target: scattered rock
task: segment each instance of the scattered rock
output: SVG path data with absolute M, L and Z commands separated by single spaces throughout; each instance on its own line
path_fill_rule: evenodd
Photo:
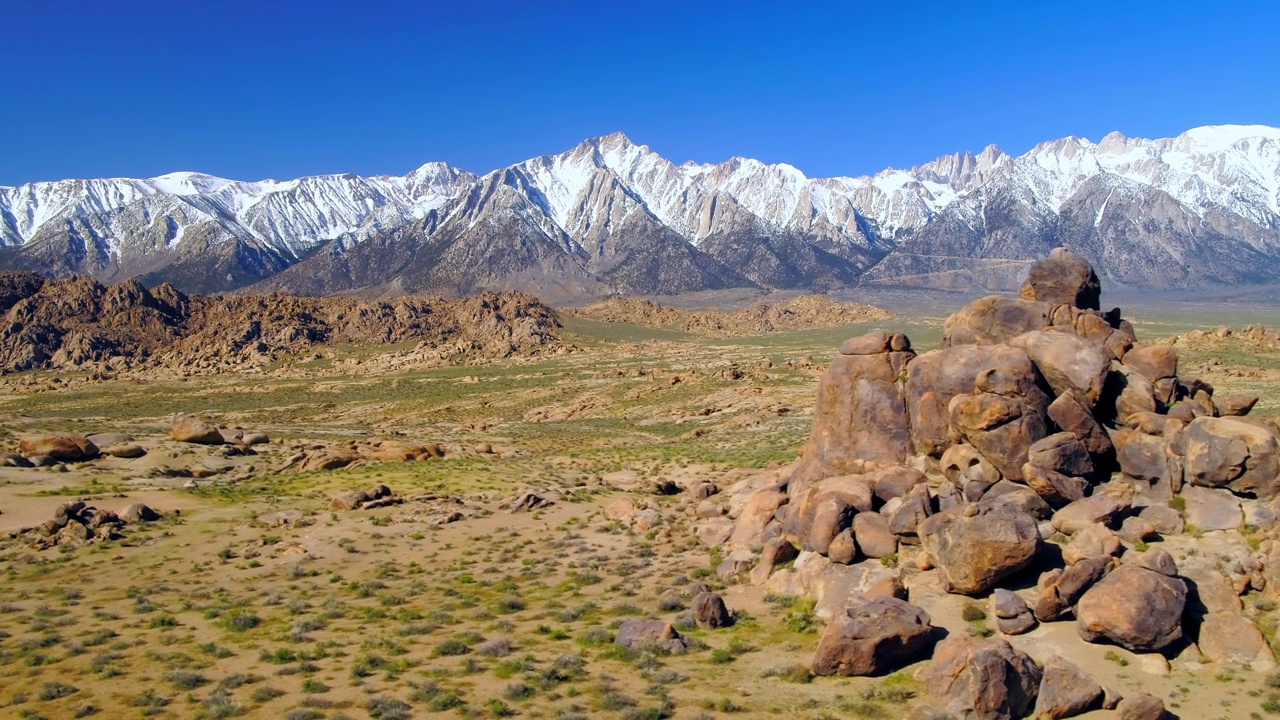
M 146 522 L 153 522 L 161 519 L 161 515 L 157 512 L 145 504 L 141 503 L 133 503 L 118 513 L 118 517 L 125 522 L 129 523 Z
M 1018 635 L 1028 632 L 1036 627 L 1037 622 L 1031 610 L 1023 599 L 1014 592 L 1003 589 L 996 589 L 991 596 L 992 611 L 996 618 L 997 627 L 999 631 L 1007 635 Z
M 733 617 L 727 608 L 721 596 L 711 592 L 703 592 L 696 596 L 693 602 L 692 608 L 694 619 L 698 626 L 705 629 L 717 629 L 730 626 L 733 622 Z
M 1160 698 L 1144 693 L 1137 693 L 1127 696 L 1121 700 L 1116 707 L 1118 720 L 1165 720 L 1168 716 L 1163 702 Z
M 672 625 L 661 620 L 631 619 L 621 623 L 616 633 L 615 644 L 634 650 L 641 650 L 652 648 L 675 654 L 684 652 L 688 646 L 685 640 Z

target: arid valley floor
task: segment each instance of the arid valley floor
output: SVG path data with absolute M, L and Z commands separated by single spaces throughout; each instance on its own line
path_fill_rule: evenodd
M 0 376 L 0 445 L 11 450 L 23 436 L 124 433 L 147 452 L 140 457 L 0 470 L 0 717 L 327 718 L 489 717 L 638 719 L 672 717 L 899 718 L 927 697 L 914 667 L 875 678 L 814 678 L 809 668 L 823 625 L 806 600 L 777 595 L 749 582 L 725 583 L 715 573 L 722 557 L 693 533 L 697 500 L 680 491 L 706 481 L 724 489 L 755 471 L 792 462 L 809 435 L 818 380 L 842 341 L 876 327 L 906 333 L 921 350 L 937 345 L 948 306 L 850 325 L 756 336 L 719 337 L 564 315 L 559 349 L 533 357 L 426 368 L 401 367 L 381 359 L 401 349 L 337 348 L 243 372 L 185 375 L 37 371 Z M 1109 689 L 1157 694 L 1181 718 L 1264 718 L 1280 712 L 1280 675 L 1173 656 L 1167 664 L 1114 646 L 1082 644 L 1067 620 L 1012 640 L 1028 653 L 1063 653 Z M 1266 308 L 1190 305 L 1125 308 L 1142 340 L 1176 336 L 1180 362 L 1222 392 L 1259 395 L 1255 416 L 1280 417 L 1280 344 L 1241 329 L 1280 318 Z M 120 539 L 40 550 L 19 530 L 39 525 L 73 499 L 112 512 L 141 501 L 161 514 L 160 521 L 126 525 Z M 991 635 L 987 600 L 951 595 L 902 559 L 909 593 L 951 634 Z M 690 652 L 672 655 L 623 649 L 612 642 L 618 622 L 638 616 L 672 621 L 691 644 Z M 271 440 L 244 451 L 172 440 L 174 420 L 200 414 L 222 427 L 264 432 Z M 685 623 L 694 582 L 720 592 L 737 619 L 730 628 L 706 630 Z M 1170 536 L 1161 544 L 1176 558 L 1257 543 L 1265 531 Z M 333 510 L 331 497 L 385 483 L 404 502 L 366 510 Z M 1275 644 L 1280 610 L 1256 592 L 1242 598 L 1246 612 Z M 394 456 L 400 446 L 431 447 L 431 458 L 402 460 Z M 323 469 L 331 456 L 347 457 L 346 467 Z M 1227 338 L 1206 330 L 1230 325 Z

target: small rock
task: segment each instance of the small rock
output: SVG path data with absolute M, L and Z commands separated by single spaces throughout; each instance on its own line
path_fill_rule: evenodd
M 1037 718 L 1064 718 L 1076 716 L 1101 707 L 1103 696 L 1103 688 L 1085 674 L 1080 668 L 1056 655 L 1052 655 L 1045 664 L 1033 715 Z
M 147 522 L 152 522 L 161 519 L 161 515 L 145 504 L 141 503 L 134 503 L 123 509 L 118 515 L 120 519 L 128 523 Z
M 1160 698 L 1144 693 L 1138 693 L 1124 697 L 1116 707 L 1118 720 L 1165 720 L 1167 713 L 1163 702 Z
M 703 592 L 694 598 L 692 609 L 695 621 L 700 628 L 709 629 L 715 629 L 727 627 L 732 624 L 733 618 L 720 595 L 710 592 Z
M 634 619 L 625 621 L 619 626 L 615 639 L 616 644 L 635 650 L 641 650 L 647 647 L 654 647 L 670 653 L 683 653 L 687 648 L 687 643 L 672 625 L 661 620 Z

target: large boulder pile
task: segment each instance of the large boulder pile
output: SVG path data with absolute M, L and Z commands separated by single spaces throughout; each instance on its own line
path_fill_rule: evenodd
M 820 381 L 810 441 L 788 471 L 747 478 L 728 490 L 728 515 L 703 521 L 726 529 L 702 537 L 727 537 L 736 578 L 822 596 L 836 586 L 848 597 L 819 599 L 842 628 L 850 624 L 841 604 L 853 607 L 865 600 L 871 567 L 934 569 L 944 591 L 984 596 L 1021 572 L 1043 572 L 1038 583 L 1024 578 L 1011 588 L 1036 587 L 1023 598 L 999 597 L 1000 626 L 1022 633 L 1039 623 L 1074 618 L 1082 640 L 1117 644 L 1138 652 L 1170 651 L 1195 635 L 1182 627 L 1188 604 L 1188 587 L 1168 553 L 1124 553 L 1131 548 L 1200 523 L 1200 530 L 1240 528 L 1251 511 L 1251 524 L 1277 525 L 1277 513 L 1265 505 L 1280 494 L 1280 455 L 1275 424 L 1248 418 L 1253 398 L 1216 399 L 1212 385 L 1181 373 L 1173 347 L 1141 344 L 1119 310 L 1100 311 L 1098 278 L 1087 261 L 1061 249 L 1034 264 L 1019 297 L 992 296 L 975 301 L 947 319 L 941 348 L 918 354 L 904 335 L 878 331 L 845 342 Z M 1032 678 L 1010 654 L 996 647 L 952 661 L 939 675 L 963 684 L 968 663 L 1007 665 L 1008 693 L 994 701 L 1015 717 L 1029 711 L 1034 694 L 1025 691 Z M 1264 585 L 1266 572 L 1246 571 L 1239 592 Z M 850 575 L 842 567 L 861 568 L 858 582 L 832 581 Z M 776 559 L 797 557 L 789 568 Z

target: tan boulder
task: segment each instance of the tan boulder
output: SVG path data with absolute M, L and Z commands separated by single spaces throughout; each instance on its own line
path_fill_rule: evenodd
M 971 502 L 979 500 L 988 489 L 1002 479 L 1000 472 L 972 446 L 961 444 L 955 444 L 947 448 L 940 460 L 940 468 L 945 477 L 960 490 L 966 499 Z
M 1022 480 L 1022 465 L 1026 463 L 1031 445 L 1046 435 L 1044 416 L 1018 399 L 986 392 L 969 395 L 960 395 L 952 398 L 947 409 L 951 427 L 1008 479 Z
M 1047 409 L 1047 414 L 1051 421 L 1064 431 L 1069 431 L 1078 437 L 1093 456 L 1103 456 L 1112 451 L 1112 442 L 1108 434 L 1086 405 L 1073 393 L 1065 393 L 1054 399 Z
M 759 551 L 763 544 L 766 526 L 774 520 L 774 516 L 780 507 L 787 504 L 789 498 L 786 494 L 773 490 L 765 490 L 756 493 L 751 497 L 735 521 L 734 528 L 728 543 L 731 548 L 744 550 Z
M 1143 345 L 1132 348 L 1125 356 L 1123 361 L 1126 366 L 1139 373 L 1152 383 L 1177 376 L 1178 360 L 1176 349 L 1168 345 Z
M 828 477 L 859 472 L 867 461 L 889 465 L 903 463 L 912 453 L 912 441 L 902 386 L 913 353 L 885 351 L 872 354 L 838 354 L 828 367 L 819 385 L 810 439 L 790 480 L 793 489 L 802 489 L 805 484 Z M 868 348 L 852 348 L 860 351 L 881 345 L 878 335 Z
M 1025 351 L 1057 396 L 1072 392 L 1089 410 L 1094 407 L 1102 395 L 1111 367 L 1111 354 L 1100 346 L 1069 332 L 1053 330 L 1026 333 L 1010 340 L 1010 345 Z
M 1216 663 L 1249 667 L 1260 672 L 1266 672 L 1276 668 L 1275 656 L 1266 640 L 1253 622 L 1234 611 L 1211 612 L 1201 620 L 1198 645 L 1203 655 Z
M 86 438 L 73 435 L 65 435 L 23 439 L 19 441 L 18 453 L 27 457 L 45 456 L 60 461 L 75 461 L 92 459 L 99 455 L 99 448 Z
M 1103 688 L 1074 664 L 1056 655 L 1051 655 L 1045 663 L 1034 710 L 1032 716 L 1036 718 L 1068 718 L 1101 708 L 1104 695 Z
M 1058 619 L 1071 610 L 1087 590 L 1104 577 L 1116 565 L 1111 557 L 1095 557 L 1084 559 L 1063 569 L 1055 569 L 1043 574 L 1038 584 L 1038 595 L 1034 608 L 1034 616 L 1043 623 Z
M 1047 302 L 1056 305 L 1067 305 L 1077 308 L 1099 310 L 1101 283 L 1092 266 L 1085 258 L 1074 254 L 1065 248 L 1054 248 L 1048 257 L 1037 260 L 1032 264 L 1027 277 L 1020 289 L 1019 295 L 1024 299 Z
M 1118 704 L 1116 708 L 1118 720 L 1165 720 L 1168 716 L 1163 702 L 1160 698 L 1144 693 L 1138 693 L 1125 696 Z
M 1015 506 L 1001 503 L 989 504 L 985 502 L 953 509 L 933 516 L 919 525 L 916 530 L 939 572 L 943 587 L 949 592 L 972 595 L 987 591 L 1003 578 L 1028 566 L 1040 548 L 1041 540 L 1035 519 Z
M 1160 651 L 1183 637 L 1181 622 L 1187 599 L 1187 585 L 1183 580 L 1150 570 L 1133 563 L 1120 566 L 1087 590 L 1076 605 L 1077 631 L 1086 642 L 1109 641 L 1136 652 Z
M 1201 417 L 1192 421 L 1186 428 L 1184 457 L 1185 479 L 1188 484 L 1206 487 L 1225 487 L 1235 492 L 1270 499 L 1280 493 L 1280 452 L 1275 434 L 1264 428 L 1236 418 Z
M 1052 325 L 1051 315 L 1053 308 L 1052 303 L 994 295 L 978 299 L 948 317 L 944 323 L 943 347 L 953 347 L 963 345 L 994 345 L 1005 343 L 1012 338 L 1029 331 L 1041 330 Z
M 199 444 L 220 445 L 224 443 L 223 436 L 217 427 L 202 418 L 193 416 L 185 416 L 176 421 L 172 428 L 172 436 L 175 441 Z
M 1089 485 L 1083 478 L 1069 476 L 1028 463 L 1023 466 L 1023 481 L 1040 496 L 1051 507 L 1060 508 L 1084 497 Z

